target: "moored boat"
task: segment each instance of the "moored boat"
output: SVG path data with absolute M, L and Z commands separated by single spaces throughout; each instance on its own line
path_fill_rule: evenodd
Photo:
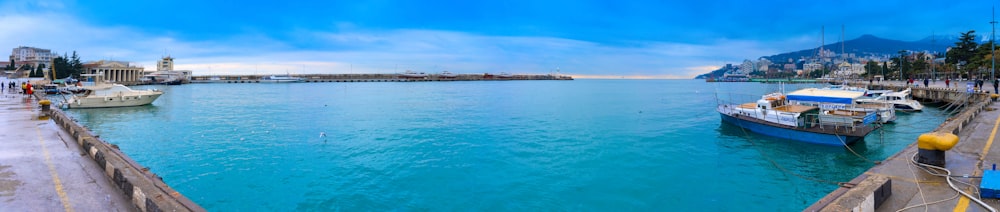
M 75 95 L 68 99 L 63 101 L 62 106 L 69 108 L 100 108 L 119 107 L 138 106 L 150 104 L 163 94 L 163 91 L 153 90 L 133 90 L 121 84 L 100 84 L 98 80 L 94 86 L 89 86 L 81 87 L 86 90 L 80 95 Z M 93 76 L 98 76 L 101 74 L 90 74 Z
M 833 108 L 825 109 L 815 106 L 789 104 L 786 96 L 780 93 L 771 93 L 763 96 L 755 102 L 739 104 L 719 104 L 716 111 L 720 113 L 723 121 L 759 134 L 811 143 L 840 146 L 849 145 L 861 140 L 877 127 L 871 124 L 877 119 L 876 112 L 852 111 Z
M 448 71 L 444 71 L 439 74 L 440 79 L 441 78 L 453 78 L 457 77 L 457 75 L 452 73 Z
M 424 78 L 428 76 L 426 73 L 420 72 L 416 72 L 409 70 L 408 70 L 403 73 L 398 74 L 398 77 L 401 78 Z
M 898 92 L 887 92 L 880 95 L 876 97 L 867 99 L 858 99 L 857 102 L 870 103 L 878 103 L 889 104 L 893 105 L 895 109 L 903 111 L 922 111 L 924 106 L 918 101 L 914 100 L 910 97 L 911 89 L 907 88 L 908 89 Z
M 875 112 L 878 116 L 877 123 L 889 123 L 896 120 L 896 115 L 895 110 L 891 104 L 873 103 L 858 103 L 858 100 L 865 98 L 866 90 L 862 88 L 854 89 L 806 88 L 788 93 L 788 99 L 791 104 L 795 104 L 811 106 L 816 106 L 827 109 L 833 109 L 864 112 Z

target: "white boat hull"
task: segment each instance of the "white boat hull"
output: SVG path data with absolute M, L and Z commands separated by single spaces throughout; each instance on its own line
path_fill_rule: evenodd
M 301 79 L 283 79 L 273 80 L 263 79 L 259 81 L 261 82 L 259 83 L 292 83 L 304 81 Z
M 118 96 L 108 96 L 104 97 L 100 96 L 84 97 L 75 97 L 69 101 L 66 105 L 69 108 L 99 108 L 122 107 L 147 105 L 150 104 L 158 98 L 163 93 L 151 93 L 147 94 Z

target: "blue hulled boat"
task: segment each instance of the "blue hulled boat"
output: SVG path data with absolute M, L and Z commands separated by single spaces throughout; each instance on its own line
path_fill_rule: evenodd
M 876 121 L 878 116 L 875 112 L 866 111 L 848 110 L 835 104 L 824 104 L 820 106 L 789 104 L 789 99 L 808 100 L 812 102 L 845 102 L 854 100 L 844 100 L 837 96 L 810 96 L 792 95 L 786 96 L 780 93 L 773 93 L 762 96 L 758 101 L 740 104 L 720 104 L 716 107 L 724 122 L 730 123 L 753 132 L 769 136 L 819 144 L 840 146 L 849 145 L 861 140 L 877 127 L 871 124 Z

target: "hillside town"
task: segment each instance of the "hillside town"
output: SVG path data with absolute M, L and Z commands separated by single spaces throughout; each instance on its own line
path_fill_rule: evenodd
M 755 60 L 745 59 L 741 64 L 727 64 L 715 71 L 703 77 L 710 81 L 746 81 L 753 78 L 774 79 L 782 78 L 819 79 L 901 80 L 912 79 L 932 79 L 930 80 L 992 78 L 993 64 L 991 60 L 993 41 L 977 43 L 974 31 L 964 32 L 959 39 L 949 46 L 943 52 L 925 49 L 901 49 L 893 54 L 882 52 L 847 52 L 843 46 L 845 42 L 824 46 L 827 47 L 836 46 L 840 49 L 833 49 L 821 47 L 810 50 L 812 54 L 795 57 L 788 56 L 784 57 L 761 57 Z

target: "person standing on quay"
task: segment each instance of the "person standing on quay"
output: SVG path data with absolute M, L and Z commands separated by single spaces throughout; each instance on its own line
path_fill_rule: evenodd
M 926 88 L 927 87 L 929 86 L 929 79 L 927 78 L 925 78 L 923 82 Z
M 950 78 L 946 78 L 945 82 L 946 84 L 946 88 L 949 88 L 950 86 Z
M 994 92 L 994 94 L 1000 94 L 1000 89 L 998 89 L 998 84 L 1000 84 L 1000 80 L 999 80 L 995 78 L 993 82 Z

